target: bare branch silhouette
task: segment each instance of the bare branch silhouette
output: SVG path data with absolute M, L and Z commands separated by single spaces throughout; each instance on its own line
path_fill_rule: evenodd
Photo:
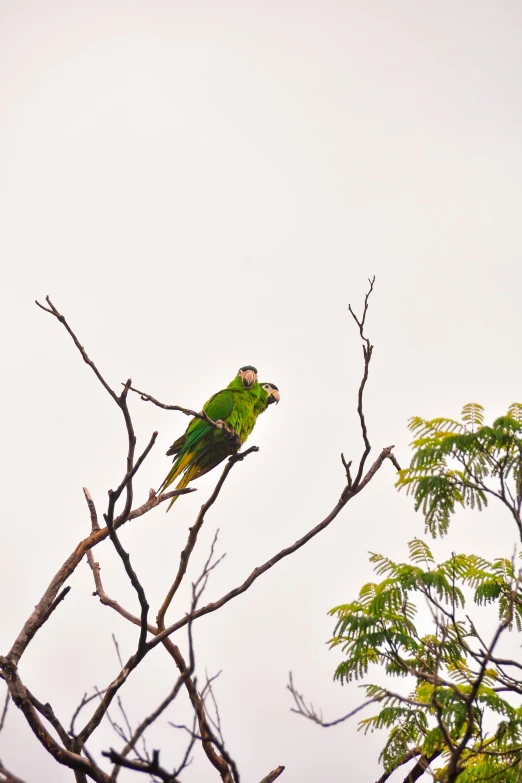
M 387 460 L 400 469 L 390 446 L 383 448 L 368 470 L 365 464 L 371 449 L 363 407 L 363 399 L 373 348 L 365 334 L 368 301 L 374 285 L 372 278 L 360 320 L 349 307 L 363 341 L 364 367 L 358 394 L 358 411 L 364 446 L 353 480 L 351 473 L 352 460 L 342 459 L 345 476 L 339 499 L 325 517 L 293 543 L 277 552 L 237 585 L 217 599 L 200 606 L 211 573 L 224 558 L 215 556 L 217 530 L 201 573 L 192 583 L 192 597 L 189 608 L 166 628 L 166 616 L 174 598 L 189 573 L 201 530 L 232 469 L 259 448 L 253 446 L 239 453 L 237 438 L 231 429 L 224 427 L 231 439 L 230 456 L 207 500 L 202 504 L 181 551 L 175 576 L 158 612 L 156 625 L 150 622 L 146 587 L 132 564 L 133 554 L 123 546 L 118 531 L 124 525 L 148 513 L 167 500 L 195 490 L 188 488 L 158 495 L 152 489 L 145 503 L 133 508 L 134 478 L 154 446 L 158 432 L 153 433 L 140 456 L 136 459 L 136 437 L 128 402 L 129 390 L 159 407 L 204 420 L 212 427 L 224 428 L 204 413 L 174 405 L 166 405 L 126 381 L 120 394 L 115 391 L 90 357 L 67 321 L 47 296 L 46 305 L 36 304 L 63 325 L 86 364 L 122 413 L 126 430 L 125 468 L 114 490 L 109 490 L 107 509 L 103 514 L 105 526 L 101 527 L 95 501 L 87 488 L 83 489 L 90 521 L 90 533 L 81 540 L 54 576 L 6 656 L 0 656 L 0 676 L 9 688 L 0 719 L 0 731 L 5 723 L 9 699 L 21 711 L 36 737 L 56 761 L 74 771 L 77 783 L 85 783 L 89 779 L 102 783 L 115 783 L 121 769 L 129 769 L 168 783 L 177 783 L 180 774 L 189 765 L 194 748 L 199 743 L 209 763 L 224 783 L 239 783 L 240 775 L 237 764 L 225 744 L 220 713 L 213 687 L 214 678 L 207 677 L 202 689 L 198 689 L 195 667 L 193 624 L 203 616 L 216 611 L 247 591 L 258 579 L 275 565 L 296 552 L 332 523 L 350 500 L 365 488 Z M 123 619 L 139 628 L 139 636 L 134 653 L 124 661 L 114 638 L 120 669 L 110 683 L 90 695 L 86 692 L 72 715 L 68 733 L 49 703 L 42 704 L 20 679 L 18 664 L 29 644 L 71 589 L 65 583 L 85 556 L 92 573 L 96 597 Z M 133 728 L 120 695 L 131 674 L 160 643 L 178 671 L 168 691 L 153 710 Z M 192 727 L 183 725 L 189 741 L 175 768 L 160 762 L 160 750 L 147 751 L 145 733 L 166 711 L 181 694 L 186 692 L 193 714 Z M 100 565 L 92 550 L 106 539 L 110 539 L 137 597 L 138 611 L 131 611 L 107 594 L 102 582 Z M 121 749 L 112 748 L 102 755 L 114 765 L 108 774 L 85 745 L 104 719 L 108 719 L 122 744 Z M 290 683 L 298 711 L 319 723 L 318 716 Z M 187 627 L 188 662 L 171 635 Z M 266 775 L 260 783 L 272 783 L 284 772 L 284 766 L 278 766 Z M 17 780 L 0 766 L 0 781 Z M 79 731 L 75 726 L 84 711 L 90 713 Z M 122 511 L 117 515 L 116 507 L 121 498 L 124 502 Z

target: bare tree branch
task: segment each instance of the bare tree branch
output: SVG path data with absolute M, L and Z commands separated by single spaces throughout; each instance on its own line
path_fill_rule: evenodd
M 115 679 L 109 685 L 105 690 L 100 703 L 87 723 L 81 731 L 77 734 L 75 741 L 75 746 L 76 750 L 81 751 L 85 743 L 102 721 L 114 697 L 144 656 L 144 654 L 140 654 L 136 651 L 128 660 Z
M 475 720 L 473 708 L 475 700 L 484 679 L 487 667 L 496 646 L 503 632 L 510 626 L 513 615 L 513 600 L 511 599 L 509 611 L 507 616 L 498 626 L 481 664 L 480 670 L 474 682 L 468 695 L 462 697 L 466 705 L 467 716 L 466 727 L 461 740 L 457 747 L 452 752 L 446 773 L 447 779 L 446 783 L 454 783 L 457 779 L 461 771 L 460 762 L 463 752 L 467 745 L 471 737 L 475 724 Z
M 192 736 L 190 736 L 184 755 L 179 765 L 176 769 L 174 773 L 177 776 L 192 763 L 191 754 L 194 748 L 196 741 L 195 735 L 197 723 L 197 717 L 194 713 L 193 720 L 193 725 Z
M 292 545 L 282 550 L 260 566 L 254 569 L 244 582 L 224 595 L 218 600 L 196 610 L 193 615 L 193 620 L 217 610 L 234 598 L 247 591 L 256 580 L 273 566 L 281 560 L 297 551 L 328 526 L 338 515 L 350 499 L 360 492 L 369 482 L 381 467 L 384 461 L 388 459 L 394 446 L 383 448 L 381 453 L 367 472 L 356 489 L 341 497 L 330 513 L 317 525 Z M 187 624 L 189 618 L 185 616 L 164 630 L 153 639 L 148 642 L 148 647 L 153 647 L 160 643 L 165 638 Z
M 11 697 L 16 706 L 21 710 L 34 734 L 44 747 L 57 762 L 74 770 L 83 772 L 98 783 L 109 783 L 109 779 L 106 774 L 87 759 L 78 754 L 60 746 L 45 728 L 38 716 L 35 708 L 17 672 L 16 666 L 6 658 L 0 655 L 0 663 L 9 686 Z
M 57 733 L 65 748 L 72 750 L 70 737 L 58 719 L 49 703 L 43 704 L 26 688 L 26 694 L 31 703 L 42 716 L 46 718 L 53 727 Z
M 365 298 L 363 313 L 362 317 L 359 321 L 350 304 L 348 308 L 359 329 L 360 336 L 363 342 L 364 371 L 358 394 L 358 412 L 364 444 L 364 450 L 353 485 L 357 487 L 363 473 L 365 462 L 371 450 L 363 408 L 363 399 L 364 391 L 368 376 L 370 362 L 373 350 L 373 346 L 365 335 L 364 330 L 369 298 L 373 290 L 375 280 L 375 276 L 369 280 L 370 286 Z
M 403 783 L 415 783 L 428 769 L 431 763 L 442 754 L 442 750 L 435 750 L 428 756 L 421 754 L 417 762 L 404 779 Z
M 127 620 L 132 623 L 141 626 L 141 619 L 132 614 L 126 610 L 117 602 L 109 597 L 105 591 L 101 579 L 100 568 L 100 564 L 94 561 L 92 550 L 87 550 L 87 561 L 93 573 L 96 589 L 93 595 L 98 597 L 102 604 L 110 607 Z M 147 624 L 147 630 L 153 634 L 157 633 L 156 627 L 151 624 Z
M 177 680 L 171 692 L 149 716 L 143 720 L 134 732 L 130 731 L 130 726 L 127 721 L 129 728 L 129 738 L 120 754 L 120 758 L 126 758 L 131 750 L 135 750 L 136 744 L 143 735 L 147 728 L 154 723 L 170 704 L 174 701 L 183 685 L 186 685 L 188 680 L 192 678 L 195 665 L 194 649 L 192 631 L 192 623 L 189 623 L 188 628 L 189 652 L 190 659 L 189 666 L 184 668 Z M 188 762 L 188 754 L 191 746 L 189 742 L 189 749 L 186 753 L 182 762 L 172 777 L 177 777 L 182 769 L 185 768 Z M 121 765 L 115 767 L 111 776 L 111 783 L 117 780 Z
M 212 733 L 208 725 L 204 704 L 197 690 L 195 682 L 192 678 L 192 673 L 194 668 L 193 655 L 193 646 L 190 632 L 189 638 L 190 663 L 188 667 L 179 648 L 168 637 L 164 641 L 164 646 L 174 660 L 180 674 L 179 682 L 185 685 L 200 726 L 203 748 L 210 761 L 223 777 L 227 782 L 229 773 L 226 762 L 215 750 L 211 741 Z M 140 620 L 122 607 L 105 593 L 101 580 L 99 563 L 94 563 L 92 553 L 88 552 L 88 557 L 94 577 L 96 586 L 96 594 L 104 604 L 110 606 L 123 617 L 136 625 L 140 625 Z M 190 631 L 192 620 L 190 618 L 196 607 L 203 590 L 206 585 L 209 573 L 215 568 L 222 558 L 212 562 L 217 533 L 213 540 L 209 556 L 204 566 L 202 573 L 193 586 L 193 596 L 191 610 L 188 623 Z M 157 634 L 159 629 L 149 624 L 148 629 L 152 634 Z M 180 773 L 182 767 L 178 767 L 176 774 Z
M 102 385 L 118 405 L 120 404 L 117 395 L 108 384 L 103 377 L 92 360 L 88 356 L 85 350 L 78 340 L 76 336 L 69 326 L 64 316 L 60 314 L 53 304 L 48 296 L 46 296 L 46 300 L 49 306 L 49 309 L 42 305 L 36 300 L 35 301 L 38 307 L 56 317 L 65 327 L 82 356 L 83 360 L 89 365 Z
M 282 773 L 285 769 L 285 766 L 280 765 L 266 776 L 259 783 L 273 783 Z
M 210 497 L 202 506 L 195 523 L 190 529 L 187 543 L 180 556 L 180 563 L 176 577 L 157 615 L 157 624 L 159 631 L 164 630 L 165 626 L 164 622 L 166 612 L 175 594 L 181 583 L 186 572 L 189 560 L 195 546 L 199 532 L 204 522 L 206 513 L 215 502 L 230 472 L 235 464 L 243 459 L 251 453 L 259 451 L 257 447 L 252 447 L 241 454 L 230 457 Z
M 22 779 L 16 776 L 12 773 L 6 768 L 4 766 L 0 760 L 0 783 L 26 783 Z
M 74 738 L 76 737 L 76 733 L 74 724 L 79 714 L 84 707 L 85 706 L 92 701 L 99 698 L 103 691 L 101 692 L 96 689 L 95 693 L 89 696 L 85 693 L 81 701 L 73 714 L 71 719 L 69 731 L 69 735 Z
M 96 509 L 94 503 L 90 494 L 87 488 L 83 486 L 84 495 L 89 509 L 91 520 L 91 529 L 93 533 L 101 529 L 98 522 Z
M 204 700 L 198 692 L 195 681 L 190 674 L 183 679 L 200 729 L 200 736 L 203 750 L 211 764 L 219 773 L 223 783 L 238 783 L 237 766 L 223 748 L 223 743 L 219 744 L 208 723 Z M 194 649 L 191 630 L 194 615 L 201 592 L 195 582 L 192 586 L 192 601 L 188 624 L 189 636 L 190 668 L 192 672 L 195 666 L 194 655 Z M 172 657 L 181 675 L 185 675 L 187 668 L 184 658 L 178 646 L 173 643 L 171 639 L 165 638 L 162 644 Z M 206 577 L 209 572 L 211 564 L 211 555 L 205 563 L 203 573 L 198 582 L 202 580 L 206 585 Z M 215 538 L 211 550 L 212 556 Z M 216 752 L 216 746 L 221 753 Z
M 194 417 L 206 422 L 212 427 L 219 429 L 223 429 L 222 425 L 211 419 L 204 411 L 198 412 L 191 409 L 175 405 L 171 405 L 162 403 L 150 395 L 129 385 L 129 389 L 139 395 L 142 400 L 151 402 L 158 407 L 167 410 L 180 412 L 188 416 Z
M 402 783 L 413 783 L 425 773 L 431 762 L 441 755 L 442 751 L 437 750 L 428 757 L 422 755 L 420 748 L 414 748 L 406 754 L 397 762 L 393 768 L 386 771 L 383 774 L 375 783 L 385 783 L 397 769 L 415 758 L 420 757 L 417 763 L 410 771 Z
M 181 783 L 181 781 L 159 765 L 159 751 L 155 750 L 152 755 L 152 761 L 148 762 L 139 760 L 135 761 L 127 759 L 113 749 L 107 751 L 102 751 L 102 755 L 108 758 L 111 762 L 119 767 L 126 768 L 158 777 L 165 783 Z
M 15 663 L 19 661 L 28 644 L 50 615 L 49 610 L 61 587 L 71 575 L 87 551 L 98 544 L 109 536 L 109 530 L 107 526 L 99 530 L 96 530 L 80 542 L 55 575 L 33 612 L 25 623 L 19 635 L 15 641 L 7 657 Z M 190 488 L 176 490 L 157 496 L 153 493 L 144 504 L 129 513 L 126 519 L 121 515 L 114 520 L 114 529 L 117 529 L 127 522 L 145 514 L 160 504 L 179 494 L 186 494 L 194 490 Z
M 10 694 L 9 689 L 7 689 L 3 709 L 0 718 L 0 732 L 1 732 L 5 724 L 10 698 Z
M 297 708 L 291 708 L 291 712 L 298 714 L 314 722 L 323 727 L 328 728 L 340 724 L 353 716 L 368 706 L 381 700 L 377 698 L 373 698 L 363 703 L 342 717 L 329 722 L 324 722 L 321 710 L 317 711 L 312 703 L 307 704 L 302 694 L 298 692 L 294 686 L 292 672 L 289 672 L 289 683 L 286 687 L 291 693 Z
M 137 593 L 141 608 L 140 634 L 138 644 L 138 656 L 144 655 L 147 633 L 147 622 L 149 606 L 144 589 L 130 561 L 130 556 L 123 547 L 116 532 L 113 519 L 114 507 L 116 501 L 115 496 L 123 489 L 124 483 L 122 484 L 115 494 L 111 492 L 108 513 L 104 516 L 109 532 L 110 538 L 117 552 L 123 563 L 126 572 L 132 585 Z M 152 447 L 157 437 L 156 431 L 153 435 L 149 444 L 131 472 L 128 479 L 130 483 L 133 472 L 135 472 Z
M 131 735 L 123 749 L 119 754 L 120 758 L 126 758 L 130 752 L 135 748 L 136 744 L 148 727 L 154 723 L 166 709 L 176 698 L 184 682 L 184 677 L 182 674 L 177 680 L 173 688 L 166 698 L 161 702 L 155 710 L 142 721 L 137 728 Z M 112 781 L 117 780 L 118 771 L 118 767 L 115 767 L 110 779 Z

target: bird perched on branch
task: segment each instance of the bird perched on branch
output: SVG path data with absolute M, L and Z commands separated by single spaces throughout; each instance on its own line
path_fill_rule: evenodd
M 203 411 L 218 427 L 200 418 L 193 418 L 182 436 L 177 439 L 167 452 L 167 456 L 175 456 L 174 464 L 156 494 L 163 492 L 181 475 L 181 479 L 175 488 L 185 488 L 191 481 L 200 477 L 215 467 L 244 444 L 255 424 L 258 416 L 272 403 L 279 402 L 280 397 L 278 387 L 271 383 L 259 383 L 257 379 L 257 369 L 249 365 L 241 368 L 232 382 L 223 390 L 214 395 L 203 407 Z M 174 496 L 168 506 L 167 511 L 171 508 L 178 496 Z

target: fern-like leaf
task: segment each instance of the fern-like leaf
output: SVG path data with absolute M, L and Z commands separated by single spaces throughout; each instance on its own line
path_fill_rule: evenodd
M 480 404 L 471 402 L 465 405 L 462 410 L 461 417 L 471 431 L 474 432 L 483 425 L 484 419 L 484 408 Z

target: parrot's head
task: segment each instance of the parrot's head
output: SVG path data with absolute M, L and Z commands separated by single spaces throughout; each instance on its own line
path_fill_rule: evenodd
M 257 380 L 257 369 L 253 366 L 247 365 L 239 369 L 238 374 L 241 377 L 243 386 L 248 389 L 252 387 Z
M 262 383 L 261 385 L 268 395 L 268 399 L 267 404 L 269 405 L 273 403 L 278 403 L 280 400 L 280 394 L 278 388 L 275 384 L 269 383 Z

